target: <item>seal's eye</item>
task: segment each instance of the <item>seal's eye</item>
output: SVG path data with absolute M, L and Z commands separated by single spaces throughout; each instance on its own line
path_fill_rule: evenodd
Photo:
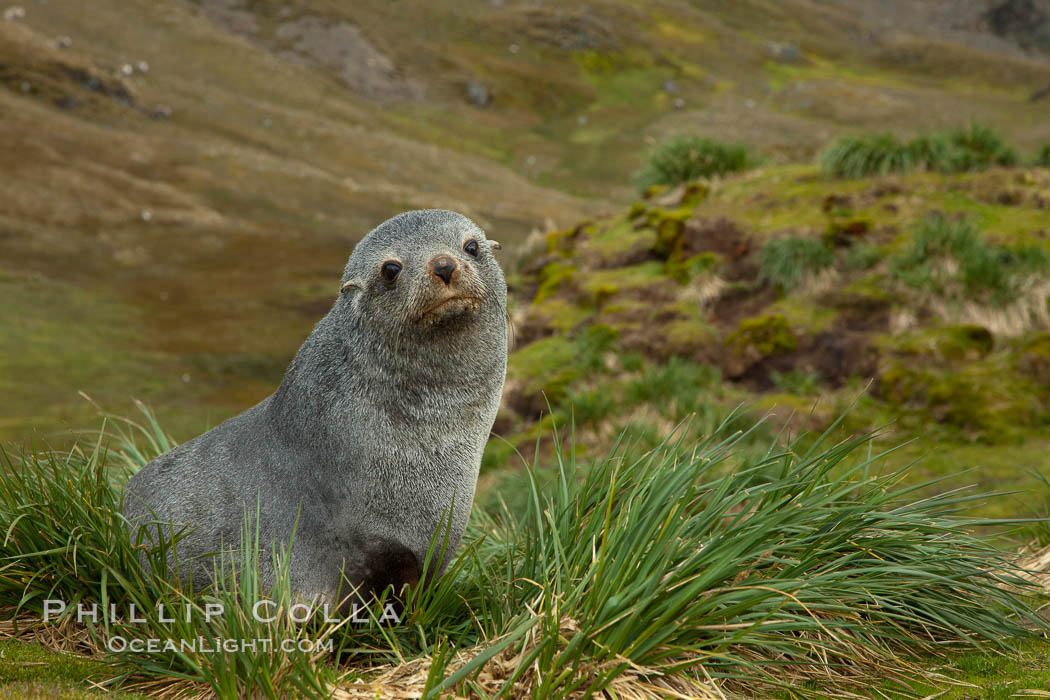
M 394 261 L 387 261 L 382 264 L 380 271 L 381 276 L 387 281 L 392 282 L 396 279 L 402 269 L 402 265 Z
M 473 257 L 477 257 L 479 252 L 479 247 L 477 241 L 472 239 L 465 243 L 463 248 L 465 252 Z

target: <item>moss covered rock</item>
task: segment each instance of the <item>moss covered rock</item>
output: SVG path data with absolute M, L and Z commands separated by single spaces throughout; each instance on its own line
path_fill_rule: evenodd
M 724 343 L 727 354 L 725 365 L 729 376 L 740 376 L 750 367 L 762 360 L 775 354 L 794 351 L 798 348 L 799 341 L 785 316 L 774 314 L 765 314 L 760 316 L 742 320 L 736 329 L 726 337 Z

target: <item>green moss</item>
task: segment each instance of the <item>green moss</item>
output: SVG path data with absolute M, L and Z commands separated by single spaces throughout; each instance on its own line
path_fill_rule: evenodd
M 104 673 L 106 668 L 104 664 L 81 657 L 48 651 L 39 646 L 12 640 L 1 640 L 0 645 L 0 676 L 5 680 L 17 680 L 26 681 L 41 680 L 64 681 L 68 683 L 82 682 L 94 674 Z
M 595 226 L 584 247 L 587 252 L 597 255 L 602 265 L 613 264 L 633 254 L 651 250 L 655 245 L 657 238 L 656 233 L 650 228 L 635 229 L 629 218 L 618 217 L 602 225 Z
M 885 275 L 875 272 L 870 272 L 852 280 L 841 288 L 841 294 L 870 300 L 874 302 L 891 302 L 895 294 L 887 287 Z
M 668 260 L 665 266 L 665 271 L 667 275 L 684 285 L 697 278 L 714 270 L 722 260 L 721 256 L 710 252 L 701 253 L 680 261 L 673 258 Z
M 988 361 L 953 367 L 934 365 L 921 367 L 894 361 L 880 376 L 878 393 L 899 410 L 925 422 L 936 423 L 958 429 L 968 439 L 991 443 L 1009 442 L 1022 438 L 1025 429 L 1045 422 L 1047 417 L 1045 408 L 1029 382 L 1011 371 L 1003 356 Z
M 648 227 L 655 231 L 656 240 L 652 248 L 656 254 L 665 259 L 672 257 L 681 246 L 680 238 L 685 222 L 692 217 L 694 210 L 686 207 L 670 210 L 655 207 L 646 210 L 646 219 Z
M 576 266 L 554 261 L 544 266 L 539 273 L 539 286 L 534 298 L 534 303 L 540 303 L 554 295 L 566 281 L 571 280 L 576 270 Z
M 642 192 L 643 199 L 650 200 L 664 193 L 670 189 L 669 185 L 656 184 L 646 187 Z
M 973 361 L 982 359 L 994 350 L 995 340 L 991 333 L 984 327 L 975 325 L 958 325 L 956 326 L 941 326 L 916 330 L 887 339 L 890 342 L 884 342 L 886 349 L 900 356 L 915 356 L 924 357 L 932 361 L 943 362 Z
M 904 689 L 897 680 L 886 680 L 870 690 L 871 696 L 895 700 L 925 697 L 941 700 L 1010 700 L 1027 696 L 1022 689 L 1041 689 L 1050 686 L 1050 644 L 1041 642 L 1023 647 L 1016 652 L 998 653 L 982 652 L 972 649 L 946 650 L 947 658 L 939 656 L 920 660 L 920 665 L 935 674 L 930 679 L 911 679 Z M 810 683 L 805 686 L 809 692 L 804 696 L 816 700 L 832 700 L 843 696 L 833 688 Z M 784 692 L 771 697 L 794 700 L 799 696 L 796 692 Z M 951 679 L 952 683 L 932 681 L 936 677 Z
M 663 274 L 663 265 L 657 261 L 650 261 L 641 264 L 619 268 L 593 271 L 581 276 L 578 285 L 596 305 L 605 300 L 623 291 L 634 291 L 662 283 L 666 279 Z
M 93 659 L 49 651 L 36 644 L 27 643 L 11 639 L 0 640 L 0 696 L 9 697 L 67 700 L 80 700 L 89 698 L 112 697 L 122 700 L 138 700 L 146 696 L 118 691 L 101 692 L 89 686 L 92 681 L 100 681 L 112 675 L 111 669 L 106 663 Z
M 838 315 L 836 310 L 824 304 L 815 302 L 809 298 L 793 295 L 784 298 L 767 307 L 766 312 L 783 317 L 791 328 L 797 329 L 801 332 L 813 334 L 825 332 L 831 329 Z
M 702 203 L 706 200 L 710 192 L 710 187 L 704 183 L 696 182 L 691 182 L 686 185 L 681 199 L 679 203 L 679 207 L 694 208 Z
M 974 325 L 958 325 L 944 328 L 937 343 L 937 349 L 940 355 L 950 360 L 962 360 L 979 359 L 986 356 L 993 350 L 995 343 L 993 335 L 985 327 Z
M 553 255 L 570 256 L 575 246 L 575 242 L 580 233 L 585 232 L 587 228 L 586 224 L 581 224 L 573 228 L 546 233 L 545 240 L 548 254 Z
M 564 397 L 569 384 L 580 375 L 580 369 L 577 365 L 578 357 L 577 346 L 564 336 L 551 336 L 531 343 L 509 355 L 507 375 L 509 379 L 522 382 L 524 392 L 536 395 L 543 393 L 553 404 Z
M 728 335 L 725 342 L 727 348 L 741 355 L 752 349 L 761 357 L 766 357 L 776 353 L 794 351 L 798 346 L 798 340 L 786 318 L 781 315 L 767 314 L 761 316 L 742 320 L 735 331 Z
M 1022 341 L 1018 363 L 1018 367 L 1023 373 L 1032 378 L 1044 387 L 1050 387 L 1050 333 L 1039 333 Z
M 560 332 L 567 332 L 586 320 L 592 315 L 591 311 L 563 298 L 553 297 L 533 305 L 530 311 L 530 316 L 541 319 L 547 327 Z
M 687 320 L 683 319 L 668 322 L 654 329 L 654 333 L 661 337 L 665 338 L 669 351 L 674 354 L 689 356 L 698 349 L 715 343 L 719 337 L 715 326 L 699 320 Z

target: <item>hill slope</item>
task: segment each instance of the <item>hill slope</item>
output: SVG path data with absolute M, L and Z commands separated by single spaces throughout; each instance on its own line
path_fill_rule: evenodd
M 9 329 L 0 366 L 0 388 L 9 398 L 0 415 L 0 437 L 21 439 L 32 425 L 54 438 L 57 428 L 87 424 L 94 409 L 75 395 L 82 389 L 108 406 L 123 406 L 131 394 L 155 404 L 176 434 L 186 438 L 270 392 L 304 334 L 332 300 L 334 280 L 354 240 L 385 217 L 409 207 L 442 206 L 465 211 L 512 248 L 531 230 L 566 226 L 631 197 L 630 176 L 650 143 L 668 133 L 685 130 L 747 140 L 773 161 L 808 159 L 840 129 L 877 126 L 909 130 L 978 118 L 998 124 L 1026 149 L 1050 139 L 1044 104 L 1028 97 L 1050 83 L 1046 56 L 979 27 L 980 2 L 963 7 L 964 30 L 943 31 L 943 12 L 893 27 L 840 2 L 733 3 L 665 1 L 643 5 L 611 0 L 580 6 L 573 3 L 362 2 L 210 0 L 175 2 L 101 0 L 90 5 L 54 0 L 10 9 L 0 27 L 0 194 L 1 280 L 10 293 L 0 320 Z

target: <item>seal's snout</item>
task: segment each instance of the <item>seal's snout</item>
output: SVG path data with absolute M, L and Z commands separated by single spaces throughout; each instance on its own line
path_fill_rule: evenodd
M 444 281 L 445 285 L 450 285 L 454 276 L 457 276 L 457 266 L 454 260 L 447 256 L 439 256 L 431 261 L 431 268 L 434 275 Z

